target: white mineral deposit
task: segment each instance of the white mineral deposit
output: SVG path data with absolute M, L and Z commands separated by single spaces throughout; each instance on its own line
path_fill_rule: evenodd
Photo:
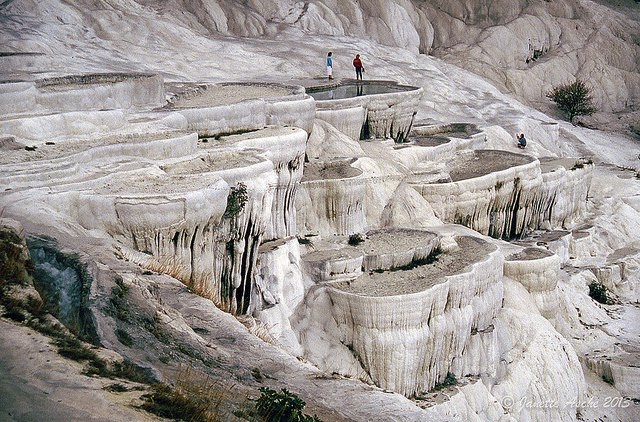
M 214 420 L 272 420 L 289 409 L 265 406 L 266 392 L 293 395 L 307 419 L 330 421 L 638 421 L 640 394 L 640 6 L 637 0 L 471 1 L 370 0 L 366 1 L 221 0 L 116 1 L 0 0 L 0 421 Z M 585 82 L 594 112 L 568 115 L 547 96 L 553 88 L 578 80 Z M 175 416 L 190 406 L 173 401 L 163 410 L 157 405 L 168 391 L 199 401 L 199 415 Z M 352 60 L 358 53 L 365 67 L 364 80 L 355 80 Z M 327 53 L 332 51 L 333 79 L 327 79 Z M 519 149 L 515 134 L 525 134 L 527 146 Z

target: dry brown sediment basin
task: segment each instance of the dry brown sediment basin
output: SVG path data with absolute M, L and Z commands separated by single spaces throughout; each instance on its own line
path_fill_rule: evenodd
M 408 295 L 421 292 L 446 281 L 446 277 L 469 271 L 472 265 L 487 258 L 488 254 L 496 249 L 496 247 L 479 238 L 464 236 L 456 238 L 460 248 L 456 251 L 439 254 L 433 263 L 421 265 L 411 269 L 405 270 L 378 272 L 372 271 L 363 274 L 355 280 L 339 282 L 332 284 L 332 288 L 347 293 L 362 296 L 378 297 Z

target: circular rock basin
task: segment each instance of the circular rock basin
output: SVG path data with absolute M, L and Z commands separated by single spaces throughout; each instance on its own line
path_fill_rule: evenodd
M 304 166 L 304 170 L 302 182 L 321 180 L 344 179 L 357 177 L 362 174 L 362 170 L 352 167 L 351 164 L 354 160 L 343 160 L 345 161 L 313 163 L 306 163 Z
M 460 155 L 458 160 L 453 161 L 453 166 L 450 172 L 450 177 L 453 182 L 479 177 L 510 168 L 530 163 L 536 160 L 534 157 L 498 150 L 477 150 L 472 153 L 474 154 Z
M 301 94 L 304 92 L 303 88 L 298 86 L 292 86 L 264 83 L 225 83 L 221 84 L 167 84 L 167 90 L 173 92 L 173 97 L 169 103 L 168 108 L 177 109 L 210 107 L 222 105 L 236 104 L 245 100 L 283 97 L 285 96 Z
M 402 269 L 380 272 L 372 271 L 363 274 L 355 280 L 343 281 L 332 284 L 332 287 L 345 292 L 358 295 L 378 297 L 404 295 L 420 292 L 445 281 L 447 276 L 463 273 L 473 264 L 481 261 L 491 252 L 497 250 L 495 246 L 479 238 L 467 236 L 456 237 L 459 249 L 455 251 L 439 254 L 432 263 L 417 266 L 408 270 Z
M 536 260 L 552 256 L 555 254 L 546 249 L 529 247 L 517 253 L 511 255 L 506 258 L 506 261 L 527 261 Z
M 434 233 L 422 230 L 402 228 L 391 228 L 387 229 L 372 230 L 366 233 L 365 240 L 361 243 L 354 246 L 364 252 L 364 254 L 373 255 L 393 253 L 423 245 L 429 245 L 437 237 Z
M 306 92 L 316 100 L 321 101 L 341 99 L 352 98 L 362 96 L 393 93 L 416 90 L 416 87 L 401 85 L 391 81 L 370 81 L 362 82 L 350 81 L 344 83 L 328 86 L 311 87 L 306 89 Z

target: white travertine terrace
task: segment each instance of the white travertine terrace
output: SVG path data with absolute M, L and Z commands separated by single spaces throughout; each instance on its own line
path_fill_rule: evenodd
M 97 73 L 41 79 L 33 82 L 18 82 L 0 83 L 0 92 L 8 101 L 0 103 L 0 114 L 15 114 L 51 111 L 57 113 L 84 110 L 132 109 L 144 109 L 162 106 L 165 102 L 164 93 L 164 81 L 162 76 L 156 74 L 134 73 Z
M 536 232 L 532 233 L 528 240 L 535 243 L 536 245 L 544 247 L 558 256 L 561 265 L 568 263 L 571 258 L 570 251 L 572 243 L 573 237 L 571 232 L 564 230 L 550 230 L 552 231 L 540 232 Z
M 626 397 L 637 397 L 640 393 L 640 368 L 637 364 L 637 359 L 640 352 L 637 348 L 631 348 L 627 346 L 617 350 L 614 356 L 609 356 L 604 353 L 594 353 L 584 359 L 588 367 L 598 375 L 608 382 L 614 384 L 619 391 Z
M 327 118 L 327 122 L 335 125 L 340 129 L 345 129 L 345 133 L 352 138 L 359 136 L 359 138 L 392 138 L 397 142 L 405 142 L 410 132 L 419 103 L 423 94 L 423 88 L 402 86 L 390 81 L 366 81 L 365 84 L 381 84 L 396 85 L 399 89 L 395 92 L 357 96 L 349 98 L 316 101 L 319 119 Z M 336 111 L 345 109 L 345 114 L 338 114 Z M 359 132 L 357 127 L 359 121 L 361 125 Z M 364 117 L 360 109 L 364 109 Z
M 538 257 L 514 255 L 506 260 L 490 239 L 433 231 L 428 226 L 459 222 L 481 233 L 501 238 L 520 237 L 538 228 L 573 227 L 584 214 L 593 165 L 585 160 L 544 158 L 484 149 L 487 135 L 463 124 L 411 126 L 423 89 L 316 102 L 299 87 L 274 84 L 168 84 L 170 103 L 162 107 L 153 97 L 135 94 L 136 86 L 117 79 L 119 96 L 130 89 L 133 100 L 120 99 L 113 110 L 94 109 L 81 102 L 79 111 L 72 106 L 76 93 L 74 86 L 53 88 L 48 100 L 40 100 L 37 112 L 4 116 L 0 121 L 3 153 L 0 169 L 10 214 L 20 207 L 44 205 L 64 217 L 76 229 L 110 236 L 117 254 L 133 263 L 176 278 L 232 314 L 256 317 L 273 343 L 291 355 L 303 358 L 325 371 L 356 378 L 407 397 L 422 397 L 452 374 L 460 380 L 484 379 L 460 388 L 466 398 L 457 397 L 439 406 L 444 415 L 459 411 L 497 415 L 502 408 L 494 401 L 506 394 L 503 384 L 513 387 L 517 398 L 546 397 L 565 383 L 576 384 L 565 396 L 581 397 L 583 381 L 576 375 L 575 356 L 546 324 L 535 334 L 550 339 L 551 352 L 543 357 L 539 344 L 516 333 L 521 320 L 503 306 L 505 283 L 517 284 L 548 320 L 559 310 L 558 267 L 573 255 L 589 256 L 589 246 L 566 236 L 542 235 L 537 241 L 557 254 L 537 249 Z M 516 352 L 522 349 L 547 366 L 569 362 L 568 367 L 530 387 L 521 384 L 529 368 Z M 633 393 L 635 373 L 591 359 L 595 372 L 617 373 L 617 383 Z M 34 94 L 35 85 L 0 85 L 8 97 L 19 99 L 22 91 Z M 98 82 L 90 81 L 80 91 L 108 96 Z M 508 410 L 522 417 L 566 414 Z M 347 246 L 347 235 L 362 234 L 363 243 Z M 55 111 L 55 103 L 64 102 L 68 92 L 69 106 Z M 33 96 L 22 103 L 25 109 L 36 103 Z M 362 135 L 374 138 L 360 143 Z
M 325 249 L 317 250 L 308 253 L 303 256 L 303 263 L 305 267 L 305 271 L 311 279 L 318 283 L 345 280 L 350 280 L 358 277 L 362 272 L 363 260 L 364 256 L 361 250 L 351 247 L 344 247 L 337 249 Z
M 174 130 L 149 134 L 123 134 L 90 138 L 83 138 L 41 145 L 34 151 L 26 151 L 23 147 L 7 150 L 0 158 L 2 165 L 0 171 L 6 188 L 14 190 L 77 183 L 85 181 L 90 185 L 93 180 L 107 176 L 118 169 L 127 170 L 152 166 L 156 160 L 164 160 L 177 158 L 195 153 L 197 149 L 197 134 L 177 131 Z M 29 167 L 23 164 L 30 163 Z
M 289 238 L 288 240 L 280 240 L 263 243 L 258 250 L 258 261 L 255 278 L 255 287 L 252 291 L 252 306 L 253 314 L 264 324 L 269 328 L 269 333 L 281 347 L 294 356 L 301 356 L 303 352 L 290 321 L 292 314 L 304 298 L 305 292 L 303 281 L 303 270 L 300 258 L 299 244 L 296 239 Z
M 273 163 L 273 170 L 277 178 L 270 187 L 270 193 L 273 197 L 271 208 L 270 222 L 265 229 L 265 240 L 271 240 L 293 236 L 297 233 L 295 199 L 297 190 L 303 175 L 303 164 L 307 137 L 307 133 L 299 128 L 291 127 L 280 128 L 275 126 L 258 131 L 239 135 L 225 136 L 219 139 L 223 144 L 230 143 L 244 149 L 256 149 L 262 151 L 265 157 Z M 265 209 L 267 217 L 269 212 Z
M 122 110 L 92 111 L 71 111 L 60 113 L 53 113 L 49 111 L 45 113 L 36 115 L 3 117 L 0 121 L 0 131 L 4 134 L 10 134 L 15 137 L 29 141 L 33 144 L 41 144 L 52 138 L 80 136 L 99 136 L 115 130 L 122 129 L 126 123 L 125 116 Z
M 583 217 L 586 211 L 586 199 L 589 193 L 594 166 L 592 160 L 580 159 L 546 159 L 540 158 L 540 164 L 542 172 L 545 209 L 549 209 L 549 225 L 541 225 L 546 229 L 554 229 L 560 227 L 571 227 Z M 558 190 L 562 190 L 562 195 L 555 195 Z
M 175 110 L 186 119 L 186 129 L 197 131 L 202 136 L 217 136 L 224 134 L 261 129 L 268 125 L 294 126 L 304 129 L 307 133 L 311 132 L 315 115 L 315 104 L 313 98 L 305 95 L 303 87 L 271 84 L 224 83 L 223 84 L 199 85 L 181 94 L 174 95 L 170 101 L 168 109 Z
M 502 304 L 502 256 L 495 247 L 478 238 L 458 237 L 459 250 L 438 255 L 435 263 L 399 271 L 364 273 L 356 280 L 336 282 L 327 289 L 333 305 L 332 312 L 341 336 L 340 341 L 349 347 L 376 385 L 410 396 L 430 390 L 450 372 L 458 376 L 469 374 L 495 374 L 498 355 L 493 321 Z
M 188 85 L 182 89 L 190 94 L 185 97 L 174 96 L 169 107 L 156 108 L 164 103 L 164 87 L 160 76 L 105 74 L 50 79 L 34 82 L 47 95 L 37 114 L 3 118 L 0 123 L 8 151 L 2 158 L 3 187 L 12 193 L 46 186 L 50 194 L 43 199 L 49 206 L 69 216 L 85 229 L 104 232 L 120 242 L 119 253 L 144 267 L 173 275 L 233 312 L 248 313 L 261 308 L 263 299 L 253 290 L 258 248 L 264 241 L 288 238 L 296 234 L 294 197 L 300 180 L 308 133 L 313 125 L 315 110 L 313 99 L 305 95 L 302 87 L 256 84 Z M 233 215 L 226 215 L 229 199 L 241 186 L 246 189 L 246 203 Z M 113 98 L 115 111 L 96 111 L 75 97 L 79 95 L 88 98 L 94 95 L 98 106 L 108 107 L 100 98 Z M 14 89 L 2 83 L 5 92 L 14 93 Z
M 353 140 L 360 140 L 367 117 L 367 109 L 360 105 L 353 107 L 348 107 L 337 109 L 319 109 L 316 113 L 316 118 L 330 124 L 348 137 Z
M 541 169 L 540 162 L 530 157 L 501 151 L 477 150 L 471 154 L 460 154 L 453 160 L 448 181 L 422 183 L 417 175 L 411 185 L 433 206 L 435 214 L 443 221 L 465 225 L 483 234 L 506 239 L 524 236 L 528 231 L 542 228 L 549 229 L 567 226 L 582 216 L 585 210 L 582 199 L 587 196 L 593 164 L 572 160 L 574 167 L 567 168 L 560 166 Z M 498 160 L 503 162 L 491 172 L 484 167 L 489 163 Z M 556 195 L 562 189 L 563 195 Z

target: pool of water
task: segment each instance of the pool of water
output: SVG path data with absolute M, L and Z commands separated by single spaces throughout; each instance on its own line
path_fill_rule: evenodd
M 417 88 L 392 84 L 384 84 L 352 83 L 330 87 L 314 88 L 309 88 L 305 91 L 317 101 L 351 98 L 360 96 L 408 91 L 412 90 Z

